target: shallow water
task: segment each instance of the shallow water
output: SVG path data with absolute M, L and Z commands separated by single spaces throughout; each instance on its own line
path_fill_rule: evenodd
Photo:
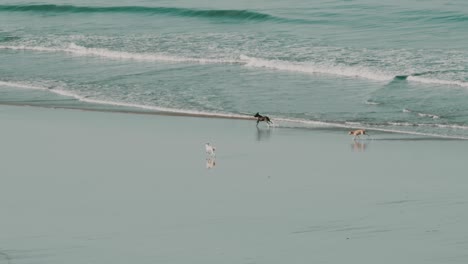
M 0 1 L 0 102 L 7 103 L 83 108 L 118 109 L 132 108 L 147 111 L 168 111 L 242 116 L 260 112 L 272 116 L 280 127 L 355 127 L 445 137 L 468 138 L 468 49 L 466 45 L 468 38 L 468 4 L 464 1 L 408 1 L 392 3 L 365 0 L 351 1 L 321 1 L 312 3 L 297 0 L 279 4 L 268 1 L 112 1 L 50 1 L 35 4 L 25 1 Z

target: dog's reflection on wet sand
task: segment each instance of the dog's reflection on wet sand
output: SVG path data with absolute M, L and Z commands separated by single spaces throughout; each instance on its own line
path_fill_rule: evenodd
M 257 141 L 268 140 L 271 136 L 271 130 L 270 128 L 264 129 L 260 129 L 262 128 L 257 127 L 257 131 L 256 136 Z
M 354 152 L 362 152 L 366 151 L 367 145 L 366 143 L 357 141 L 354 141 L 351 145 L 351 150 Z

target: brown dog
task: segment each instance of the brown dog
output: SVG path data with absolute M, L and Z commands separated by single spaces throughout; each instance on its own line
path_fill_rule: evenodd
M 356 137 L 359 138 L 361 138 L 358 136 L 363 135 L 370 136 L 365 132 L 367 131 L 363 129 L 359 129 L 357 130 L 353 130 L 348 133 L 349 135 L 353 135 L 355 137 L 353 138 L 355 141 Z

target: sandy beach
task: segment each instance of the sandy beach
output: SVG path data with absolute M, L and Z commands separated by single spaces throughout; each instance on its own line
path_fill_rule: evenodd
M 468 1 L 328 1 L 276 1 L 254 0 L 243 1 L 53 0 L 36 1 L 0 0 L 0 264 L 468 264 L 468 181 L 467 176 L 468 122 Z M 255 112 L 269 117 L 274 123 L 270 128 L 263 122 L 256 126 Z M 348 131 L 363 128 L 370 134 L 354 141 Z M 216 147 L 216 157 L 209 157 L 205 152 L 206 142 Z
M 394 134 L 374 133 L 371 140 L 352 141 L 345 131 L 336 130 L 268 128 L 262 124 L 257 130 L 255 121 L 98 112 L 11 106 L 0 106 L 2 124 L 0 206 L 2 213 L 0 229 L 0 263 L 245 263 L 466 263 L 468 259 L 467 205 L 466 152 L 468 142 Z M 204 146 L 208 141 L 218 148 L 214 166 L 208 169 Z

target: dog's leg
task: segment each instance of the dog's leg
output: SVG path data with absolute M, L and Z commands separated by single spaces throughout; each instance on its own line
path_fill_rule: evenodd
M 364 135 L 366 135 L 368 139 L 372 139 L 372 138 L 369 134 L 365 133 Z

